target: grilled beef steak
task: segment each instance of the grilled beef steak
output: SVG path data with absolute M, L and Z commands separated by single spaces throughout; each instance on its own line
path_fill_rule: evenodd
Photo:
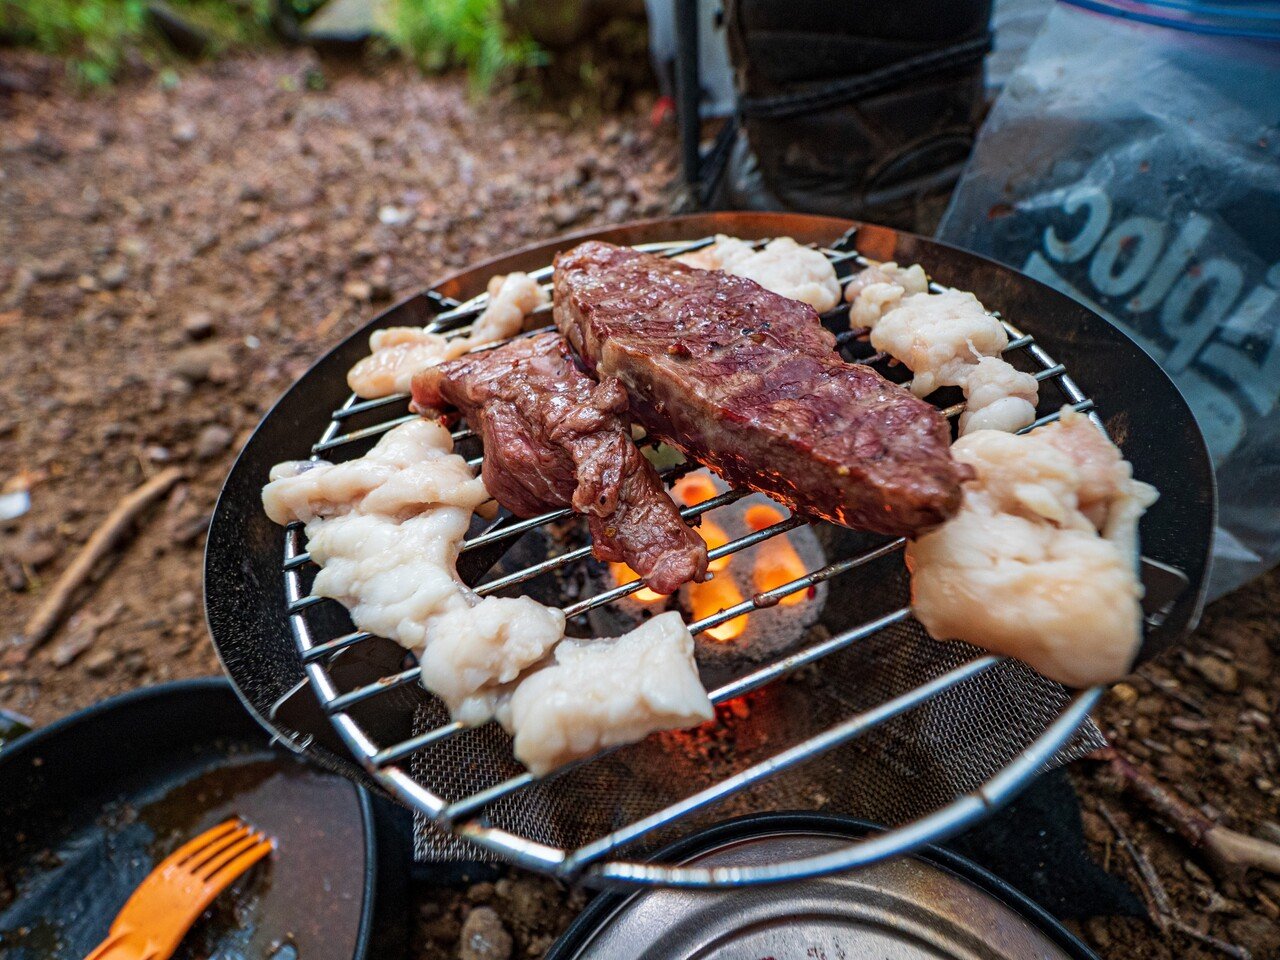
M 484 448 L 483 479 L 490 494 L 513 513 L 526 518 L 565 505 L 588 516 L 595 556 L 603 561 L 625 561 L 655 592 L 671 593 L 683 583 L 705 576 L 708 555 L 703 540 L 685 525 L 656 472 L 632 441 L 625 390 L 614 378 L 595 383 L 576 367 L 561 336 L 548 332 L 426 369 L 415 375 L 412 388 L 414 403 L 422 411 L 453 405 L 481 435 Z
M 797 510 L 849 526 L 895 535 L 909 535 L 940 523 L 957 509 L 968 468 L 951 459 L 949 426 L 938 411 L 865 366 L 845 363 L 834 350 L 834 339 L 810 306 L 775 294 L 744 278 L 693 267 L 602 242 L 586 242 L 555 258 L 554 313 L 557 326 L 590 369 L 601 381 L 621 380 L 629 396 L 631 413 L 648 431 L 713 469 L 729 483 L 761 491 Z

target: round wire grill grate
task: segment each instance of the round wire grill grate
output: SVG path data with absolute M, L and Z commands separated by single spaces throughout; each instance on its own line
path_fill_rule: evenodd
M 873 703 L 851 700 L 819 730 L 810 730 L 796 743 L 734 767 L 695 790 L 637 815 L 611 810 L 605 828 L 581 843 L 576 832 L 540 830 L 537 820 L 551 816 L 555 792 L 588 786 L 578 798 L 598 803 L 629 776 L 614 770 L 589 781 L 592 768 L 607 770 L 613 759 L 608 753 L 540 778 L 513 770 L 505 736 L 493 726 L 465 731 L 420 689 L 416 668 L 409 659 L 374 682 L 345 687 L 335 666 L 343 655 L 379 639 L 366 633 L 342 629 L 329 601 L 307 593 L 309 561 L 299 523 L 286 529 L 282 567 L 289 622 L 308 677 L 337 732 L 363 768 L 385 788 L 432 823 L 521 866 L 601 885 L 723 886 L 789 880 L 866 865 L 942 839 L 977 820 L 1017 792 L 1072 738 L 1101 694 L 1097 688 L 1069 696 L 1039 693 L 1038 733 L 1012 750 L 993 753 L 978 730 L 943 750 L 964 749 L 982 779 L 893 828 L 821 857 L 747 868 L 707 868 L 643 862 L 620 855 L 727 800 L 751 793 L 808 761 L 889 729 L 911 712 L 928 712 L 980 678 L 1013 691 L 993 714 L 1016 710 L 1031 681 L 1022 666 L 951 643 L 941 655 L 901 606 L 862 620 L 752 669 L 709 691 L 717 706 L 731 703 L 886 636 L 932 644 L 923 654 L 938 669 L 918 670 L 919 656 L 894 682 L 871 685 L 884 696 Z M 313 459 L 353 456 L 393 427 L 413 419 L 401 395 L 366 402 L 349 396 L 312 448 Z M 797 579 L 689 625 L 695 635 L 783 597 L 876 565 L 899 552 L 905 541 L 871 538 Z M 1091 400 L 1035 340 L 1003 319 L 1011 341 L 1005 354 L 1061 393 L 1029 430 L 1057 419 L 1061 402 L 1088 413 L 1101 428 Z M 570 517 L 569 510 L 485 529 L 464 542 L 462 561 L 506 552 L 521 537 Z M 482 594 L 509 591 L 587 560 L 587 546 L 503 574 L 476 588 Z M 387 740 L 363 711 L 378 699 L 406 696 L 416 714 L 413 735 Z M 446 302 L 427 327 L 448 336 L 463 336 L 488 299 L 484 294 L 462 303 Z M 570 619 L 626 597 L 643 586 L 637 582 L 589 593 L 563 608 Z M 802 517 L 790 517 L 711 551 L 711 558 L 737 553 L 805 523 Z M 846 249 L 844 237 L 831 248 L 820 248 L 843 277 L 867 261 Z M 732 490 L 682 512 L 689 519 L 729 505 L 746 494 Z M 640 244 L 636 248 L 670 256 L 711 242 L 707 240 Z M 681 463 L 662 472 L 668 483 L 698 466 Z M 543 284 L 551 280 L 550 266 L 531 272 Z M 465 427 L 454 432 L 456 442 L 475 438 Z M 963 724 L 963 718 L 951 709 L 945 726 Z M 960 415 L 962 403 L 943 408 L 949 419 Z M 527 807 L 519 817 L 505 815 L 521 801 Z M 904 781 L 913 775 L 905 758 L 899 765 Z M 547 842 L 547 836 L 572 839 L 573 846 Z M 854 362 L 884 363 L 884 357 L 864 357 Z

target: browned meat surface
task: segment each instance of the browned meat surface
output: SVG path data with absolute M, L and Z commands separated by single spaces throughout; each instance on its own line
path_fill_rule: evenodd
M 595 383 L 576 367 L 561 336 L 548 332 L 424 370 L 413 381 L 414 404 L 423 411 L 454 405 L 481 435 L 484 448 L 483 479 L 490 494 L 513 513 L 525 517 L 567 505 L 588 517 L 595 556 L 601 560 L 626 562 L 655 592 L 671 593 L 684 582 L 703 579 L 708 563 L 703 539 L 685 525 L 656 472 L 632 441 L 625 390 L 614 378 Z
M 845 363 L 834 351 L 834 339 L 810 306 L 774 294 L 745 278 L 703 270 L 602 242 L 586 242 L 556 258 L 554 312 L 558 327 L 591 370 L 601 379 L 618 378 L 629 393 L 631 413 L 647 430 L 719 473 L 729 483 L 762 491 L 798 510 L 850 526 L 891 534 L 911 534 L 940 523 L 957 509 L 967 469 L 951 458 L 949 426 L 937 410 L 863 366 Z

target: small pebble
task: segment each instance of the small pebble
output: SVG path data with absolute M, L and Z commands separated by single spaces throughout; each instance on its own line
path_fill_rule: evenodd
M 101 648 L 90 653 L 83 662 L 84 669 L 89 673 L 96 676 L 100 676 L 108 672 L 114 664 L 117 658 L 116 650 Z
M 572 203 L 563 202 L 555 205 L 550 212 L 554 224 L 558 227 L 567 227 L 582 217 L 582 208 Z
M 198 603 L 198 598 L 196 592 L 189 590 L 184 590 L 175 595 L 170 602 L 170 611 L 176 616 L 180 616 L 191 613 L 196 607 Z
M 353 280 L 344 284 L 343 291 L 346 296 L 353 300 L 362 302 L 366 302 L 370 300 L 372 296 L 372 288 L 370 284 L 364 281 L 358 280 Z
M 1189 665 L 1215 689 L 1224 693 L 1236 693 L 1239 689 L 1239 672 L 1236 666 L 1226 662 L 1216 657 L 1205 655 L 1190 659 Z
M 213 317 L 207 311 L 194 311 L 184 316 L 181 322 L 182 328 L 187 337 L 193 340 L 201 340 L 210 336 L 214 331 Z
M 25 489 L 0 495 L 0 521 L 14 520 L 24 515 L 31 509 L 31 499 L 29 494 Z
M 413 215 L 412 211 L 403 209 L 392 205 L 383 205 L 378 212 L 378 219 L 382 224 L 394 226 L 406 223 Z
M 207 380 L 215 382 L 225 382 L 228 371 L 234 377 L 234 369 L 229 350 L 224 344 L 208 343 L 183 348 L 177 351 L 170 360 L 169 369 L 176 376 L 191 383 L 196 383 Z
M 98 283 L 102 289 L 110 291 L 117 290 L 123 286 L 128 277 L 128 270 L 126 264 L 120 260 L 105 267 L 98 275 Z
M 605 210 L 605 217 L 611 224 L 621 222 L 631 218 L 632 206 L 630 202 L 625 198 L 616 198 L 610 201 Z
M 513 941 L 496 911 L 489 907 L 481 906 L 472 910 L 463 923 L 459 945 L 459 957 L 463 960 L 507 960 L 511 956 Z
M 195 442 L 194 452 L 197 458 L 202 460 L 209 459 L 217 456 L 227 449 L 233 438 L 233 432 L 228 428 L 220 424 L 212 424 L 202 429 Z

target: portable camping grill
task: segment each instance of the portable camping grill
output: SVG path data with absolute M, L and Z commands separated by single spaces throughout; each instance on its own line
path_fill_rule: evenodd
M 616 772 L 591 780 L 593 765 L 610 766 L 612 753 L 539 778 L 512 768 L 505 736 L 493 727 L 465 730 L 421 689 L 415 664 L 397 646 L 350 627 L 337 604 L 308 594 L 311 571 L 300 524 L 281 533 L 262 518 L 258 495 L 270 464 L 287 458 L 311 434 L 310 457 L 341 460 L 362 454 L 384 432 L 412 419 L 403 395 L 364 402 L 346 395 L 342 374 L 367 347 L 367 328 L 322 360 L 270 413 L 229 477 L 211 530 L 207 573 L 210 626 L 224 663 L 250 707 L 278 736 L 351 771 L 340 751 L 347 750 L 367 777 L 437 826 L 519 865 L 597 884 L 731 885 L 795 879 L 869 864 L 945 838 L 1007 800 L 1049 762 L 1077 732 L 1101 693 L 1097 688 L 1068 695 L 1015 664 L 954 643 L 927 654 L 946 669 L 915 671 L 876 703 L 860 703 L 785 748 L 734 766 L 690 794 L 668 798 L 638 815 L 613 813 L 596 835 L 558 831 L 573 843 L 549 843 L 536 818 L 549 816 L 546 797 L 581 787 L 585 804 L 622 782 Z M 1003 319 L 1010 336 L 1008 356 L 1032 370 L 1042 386 L 1042 414 L 1029 430 L 1056 419 L 1062 402 L 1087 413 L 1121 443 L 1138 476 L 1156 483 L 1163 497 L 1143 522 L 1143 575 L 1148 588 L 1145 657 L 1187 630 L 1198 615 L 1213 516 L 1213 485 L 1203 444 L 1181 397 L 1151 360 L 1118 332 L 1073 302 L 1002 267 L 908 235 L 821 218 L 781 215 L 711 215 L 620 228 L 596 236 L 667 256 L 695 248 L 717 231 L 746 237 L 788 235 L 811 242 L 829 258 L 842 278 L 872 259 L 920 262 L 936 277 L 1034 325 L 1035 338 Z M 908 821 L 825 856 L 733 870 L 641 862 L 623 855 L 722 802 L 921 710 L 926 712 L 984 675 L 1005 698 L 1027 697 L 1036 702 L 1030 739 L 994 756 L 973 750 L 978 781 Z M 888 636 L 913 642 L 909 609 L 895 599 L 888 609 L 861 613 L 826 636 L 739 674 L 709 692 L 719 706 Z M 479 287 L 489 274 L 523 268 L 542 283 L 551 280 L 550 251 L 569 247 L 576 238 L 504 258 L 392 309 L 374 325 L 422 324 L 447 336 L 463 335 L 488 300 L 484 294 L 463 301 L 448 296 Z M 688 624 L 694 636 L 825 581 L 834 594 L 841 576 L 858 576 L 858 588 L 888 577 L 881 561 L 898 553 L 905 541 L 843 533 L 823 564 L 794 580 Z M 465 541 L 458 569 L 473 584 L 522 538 L 572 516 L 567 509 L 520 521 L 501 518 Z M 476 586 L 481 595 L 517 589 L 590 560 L 585 546 L 508 569 Z M 309 686 L 339 736 L 337 757 L 325 749 L 323 730 L 275 708 Z M 730 556 L 808 522 L 792 516 L 710 550 L 711 559 Z M 589 593 L 563 606 L 569 620 L 633 594 L 644 585 L 636 581 Z M 681 511 L 687 519 L 708 515 L 747 494 L 731 490 Z M 1096 403 L 1077 381 L 1088 376 L 1116 393 Z M 957 703 L 962 711 L 985 710 L 993 694 Z M 698 465 L 681 463 L 662 472 L 668 482 Z M 964 723 L 954 709 L 942 712 L 943 725 Z M 454 433 L 460 444 L 474 439 L 466 427 Z M 943 413 L 955 418 L 963 404 L 952 404 Z M 305 681 L 281 683 L 302 670 Z M 900 774 L 910 790 L 911 769 Z

